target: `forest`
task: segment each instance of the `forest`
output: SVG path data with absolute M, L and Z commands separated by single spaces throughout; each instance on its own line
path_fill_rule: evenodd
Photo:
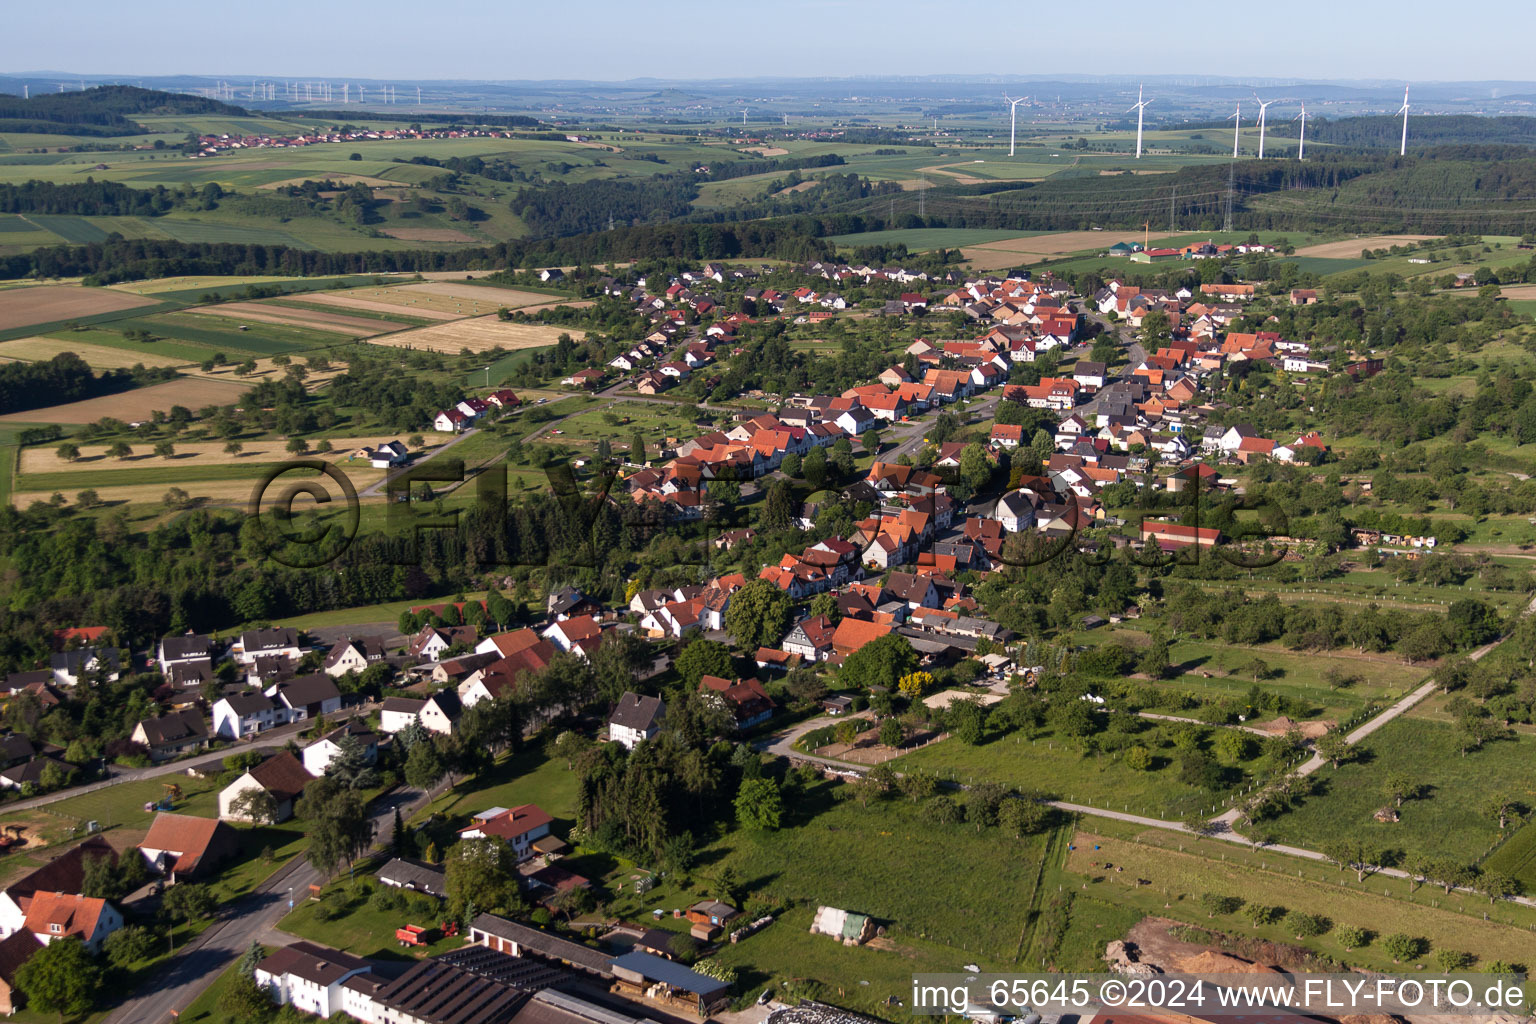
M 249 112 L 239 107 L 202 97 L 116 85 L 76 91 L 41 95 L 27 99 L 8 94 L 0 94 L 0 131 L 109 136 L 144 134 L 144 128 L 129 116 L 136 114 L 167 114 L 249 116 Z
M 0 413 L 8 413 L 80 400 L 124 390 L 156 381 L 171 379 L 176 375 L 173 369 L 147 369 L 139 364 L 132 369 L 104 370 L 99 376 L 93 373 L 89 365 L 72 352 L 62 352 L 45 362 L 12 362 L 0 364 Z

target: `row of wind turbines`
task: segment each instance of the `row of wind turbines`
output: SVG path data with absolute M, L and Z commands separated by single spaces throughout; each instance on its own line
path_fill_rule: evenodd
M 1140 159 L 1142 154 L 1144 113 L 1146 107 L 1153 101 L 1144 97 L 1143 88 L 1138 86 L 1138 101 L 1125 112 L 1135 111 L 1138 115 L 1135 158 Z M 1255 94 L 1254 98 L 1259 107 L 1257 122 L 1259 137 L 1257 158 L 1263 160 L 1265 151 L 1265 134 L 1267 123 L 1267 108 L 1277 100 L 1263 101 Z M 1405 85 L 1404 100 L 1398 112 L 1403 117 L 1400 156 L 1405 155 L 1409 108 L 1409 87 Z M 1241 115 L 1241 105 L 1239 101 L 1233 115 L 1226 119 L 1234 121 L 1234 134 L 1233 159 L 1239 158 Z M 1292 121 L 1301 121 L 1297 159 L 1305 160 L 1305 142 L 1306 110 L 1303 102 L 1300 112 Z M 1012 129 L 1010 135 L 1010 156 L 1013 155 Z M 1018 101 L 1010 100 L 1016 111 Z

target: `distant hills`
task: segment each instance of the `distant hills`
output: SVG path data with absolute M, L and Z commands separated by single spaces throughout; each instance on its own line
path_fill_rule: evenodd
M 129 86 L 113 85 L 55 94 L 46 94 L 26 99 L 0 93 L 0 131 L 15 132 L 107 136 L 142 134 L 145 129 L 130 115 L 154 115 L 161 114 L 249 116 L 244 108 L 201 97 Z

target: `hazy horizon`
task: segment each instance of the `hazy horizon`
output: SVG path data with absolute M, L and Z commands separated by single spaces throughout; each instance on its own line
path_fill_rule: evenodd
M 317 24 L 311 2 L 271 0 L 257 9 L 221 10 L 187 0 L 84 1 L 68 8 L 16 7 L 6 15 L 14 39 L 25 40 L 29 65 L 70 71 L 7 70 L 5 75 L 186 76 L 350 77 L 368 80 L 540 82 L 719 81 L 760 79 L 1036 76 L 1223 78 L 1338 82 L 1524 82 L 1533 80 L 1527 41 L 1536 24 L 1536 6 L 1511 0 L 1491 0 L 1476 7 L 1477 46 L 1449 44 L 1445 7 L 1422 0 L 1405 0 L 1387 12 L 1308 0 L 1289 4 L 1282 19 L 1255 9 L 1222 10 L 1220 26 L 1167 15 L 1149 18 L 1146 5 L 1107 0 L 1082 24 L 1061 25 L 1020 18 L 1019 38 L 989 50 L 976 41 L 997 38 L 968 7 L 946 12 L 912 0 L 892 0 L 875 12 L 850 0 L 783 0 L 771 7 L 709 4 L 687 0 L 642 9 L 610 0 L 593 0 L 573 18 L 560 9 L 531 4 L 524 10 L 491 10 L 459 0 L 446 0 L 428 10 L 397 0 L 332 5 Z M 219 42 L 228 67 L 210 57 L 210 42 Z

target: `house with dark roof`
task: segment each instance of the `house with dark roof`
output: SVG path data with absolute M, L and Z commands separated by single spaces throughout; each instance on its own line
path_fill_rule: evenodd
M 622 696 L 608 722 L 610 740 L 621 744 L 631 751 L 639 741 L 654 738 L 659 732 L 665 705 L 658 696 L 643 696 L 627 690 Z
M 165 637 L 159 643 L 157 660 L 163 673 L 169 675 L 173 665 L 212 659 L 213 645 L 210 635 L 187 633 L 182 635 Z
M 22 928 L 26 918 L 26 909 L 32 896 L 43 891 L 77 893 L 83 888 L 86 860 L 94 858 L 106 858 L 115 863 L 118 856 L 116 851 L 106 839 L 98 834 L 71 848 L 53 859 L 11 882 L 0 894 L 0 936 L 8 936 Z
M 156 815 L 149 831 L 139 845 L 139 851 L 153 871 L 166 877 L 167 883 L 198 879 L 238 853 L 240 840 L 232 827 L 217 819 L 162 812 Z
M 305 941 L 299 941 L 278 950 L 258 963 L 254 980 L 280 1005 L 292 1005 L 295 1009 L 325 1018 L 342 1009 L 342 984 L 348 979 L 371 970 L 370 962 L 347 953 Z
M 287 627 L 249 630 L 241 634 L 234 656 L 240 664 L 249 665 L 258 657 L 285 657 L 297 660 L 302 653 L 299 647 L 297 631 Z
M 213 734 L 226 739 L 236 740 L 261 733 L 289 721 L 285 710 L 269 697 L 259 693 L 241 693 L 223 697 L 212 706 Z
M 281 822 L 292 816 L 294 803 L 314 777 L 305 768 L 298 758 L 288 751 L 282 751 L 250 769 L 221 791 L 218 796 L 219 816 L 222 820 L 253 821 L 252 809 L 244 795 L 249 792 L 261 792 L 270 797 L 273 822 Z
M 723 1008 L 729 1002 L 730 988 L 728 983 L 711 978 L 674 961 L 639 951 L 632 951 L 610 961 L 609 967 L 617 980 L 614 989 L 618 994 L 663 1001 L 675 1001 L 703 1017 Z
M 358 975 L 344 984 L 342 1007 L 360 1020 L 411 1024 L 512 1024 L 522 1009 L 550 986 L 568 986 L 574 979 L 568 970 L 540 960 L 509 955 L 480 945 L 471 945 L 418 961 L 392 981 L 378 980 L 371 975 Z M 359 999 L 355 1008 L 349 1008 L 349 996 L 366 993 L 367 1001 Z M 621 1024 L 605 1021 L 586 1021 L 585 1024 Z
M 9 1017 L 25 1005 L 25 998 L 15 987 L 15 979 L 18 968 L 43 946 L 32 933 L 23 929 L 15 932 L 0 942 L 0 1012 Z
M 331 762 L 342 750 L 342 742 L 349 739 L 355 741 L 365 761 L 371 765 L 377 760 L 379 738 L 362 719 L 353 718 L 305 746 L 301 753 L 302 762 L 309 773 L 317 777 L 324 774 Z
M 361 673 L 373 664 L 382 662 L 388 654 L 382 637 L 367 637 L 349 638 L 334 645 L 327 654 L 322 666 L 324 672 L 335 679 L 349 672 Z
M 607 954 L 563 937 L 489 913 L 481 913 L 471 922 L 468 941 L 516 957 L 541 960 L 547 963 L 571 967 L 604 978 L 613 976 L 609 967 L 610 958 Z
M 411 859 L 398 857 L 390 860 L 375 873 L 380 883 L 397 888 L 421 892 L 439 898 L 446 897 L 446 883 L 443 871 L 422 862 Z
M 80 648 L 59 652 L 50 656 L 50 665 L 56 685 L 72 687 L 78 685 L 83 678 L 97 676 L 107 681 L 117 681 L 122 667 L 121 653 L 117 648 L 99 647 L 95 648 Z
M 209 741 L 208 724 L 199 710 L 187 708 L 177 711 L 172 711 L 158 717 L 144 719 L 137 723 L 130 737 L 132 741 L 148 748 L 151 758 L 157 761 L 170 759 L 187 752 L 203 748 Z
M 714 697 L 733 716 L 738 730 L 748 729 L 770 719 L 776 709 L 776 705 L 756 678 L 740 679 L 733 681 L 710 675 L 704 675 L 700 682 L 700 692 Z
M 286 714 L 286 722 L 311 719 L 323 714 L 331 714 L 342 709 L 342 696 L 333 679 L 325 673 L 315 673 L 281 681 L 266 690 L 265 694 Z

